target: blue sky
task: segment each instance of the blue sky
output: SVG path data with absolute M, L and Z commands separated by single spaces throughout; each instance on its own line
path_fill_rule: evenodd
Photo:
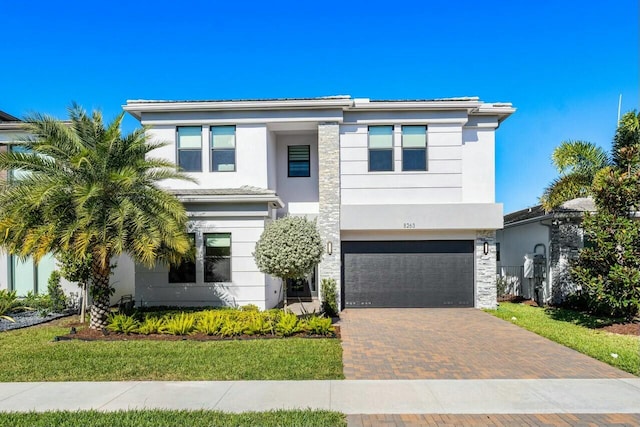
M 0 110 L 20 116 L 30 111 L 47 112 L 64 118 L 66 107 L 74 100 L 88 108 L 100 108 L 108 118 L 117 115 L 127 99 L 210 99 L 323 96 L 340 94 L 385 99 L 477 96 L 488 102 L 512 102 L 518 110 L 497 132 L 496 161 L 496 198 L 508 212 L 536 204 L 545 185 L 557 175 L 550 164 L 550 153 L 564 139 L 586 139 L 608 148 L 616 126 L 618 98 L 622 93 L 622 112 L 639 108 L 638 0 L 595 1 L 583 0 L 538 1 L 508 0 L 485 1 L 445 0 L 376 2 L 192 1 L 83 2 L 53 1 L 5 2 L 0 13 L 0 25 L 5 35 L 0 70 Z M 124 126 L 130 131 L 137 123 L 129 117 Z

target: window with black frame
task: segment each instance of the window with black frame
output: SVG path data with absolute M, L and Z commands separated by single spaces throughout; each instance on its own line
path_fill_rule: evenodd
M 169 270 L 169 283 L 195 283 L 196 281 L 195 247 L 195 233 L 187 233 L 191 244 L 191 249 L 188 258 L 184 260 L 178 265 L 170 265 Z
M 198 126 L 199 127 L 177 127 L 177 144 L 178 150 L 177 155 L 178 159 L 177 163 L 184 171 L 191 172 L 202 172 L 202 128 Z
M 408 126 L 402 126 L 402 171 L 427 171 L 427 131 L 426 126 L 419 126 L 412 125 Z
M 205 249 L 204 260 L 204 282 L 231 282 L 231 233 L 206 233 L 204 236 Z
M 310 177 L 310 145 L 296 145 L 294 146 L 288 146 L 288 177 Z
M 368 131 L 368 155 L 369 171 L 393 171 L 393 126 L 389 125 L 383 126 L 369 126 Z
M 210 128 L 211 134 L 211 172 L 232 172 L 236 170 L 236 147 L 235 134 L 236 130 L 235 126 L 215 126 Z

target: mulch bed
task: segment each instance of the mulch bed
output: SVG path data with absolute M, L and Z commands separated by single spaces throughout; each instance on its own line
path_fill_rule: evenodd
M 186 340 L 193 341 L 222 341 L 245 340 L 270 339 L 303 338 L 317 339 L 318 338 L 340 338 L 340 326 L 334 326 L 336 330 L 334 336 L 315 335 L 311 335 L 303 333 L 296 334 L 289 337 L 283 337 L 275 335 L 243 335 L 232 337 L 227 337 L 211 336 L 200 333 L 196 333 L 188 335 L 151 334 L 147 335 L 139 334 L 131 334 L 109 333 L 106 335 L 101 331 L 84 328 L 80 329 L 77 324 L 69 326 L 76 326 L 77 330 L 75 334 L 69 334 L 56 337 L 58 341 L 72 340 L 93 341 L 146 341 L 150 340 L 157 341 L 182 341 Z
M 627 335 L 635 335 L 640 336 L 640 323 L 636 322 L 630 323 L 622 323 L 614 324 L 600 328 L 599 329 L 609 332 L 618 334 Z

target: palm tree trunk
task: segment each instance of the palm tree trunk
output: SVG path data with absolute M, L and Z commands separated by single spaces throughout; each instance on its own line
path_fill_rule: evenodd
M 80 314 L 80 323 L 85 323 L 86 319 L 86 311 L 88 294 L 87 289 L 87 283 L 83 283 L 81 288 L 82 296 L 82 300 Z
M 98 330 L 107 327 L 110 304 L 110 265 L 103 266 L 100 261 L 98 256 L 94 256 L 92 264 L 92 289 L 93 303 L 91 307 L 90 320 L 90 329 L 94 329 Z

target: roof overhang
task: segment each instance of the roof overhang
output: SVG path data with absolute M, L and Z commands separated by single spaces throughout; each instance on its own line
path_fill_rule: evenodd
M 224 101 L 178 101 L 180 102 L 166 101 L 128 100 L 127 104 L 123 105 L 123 109 L 128 112 L 139 120 L 141 119 L 143 113 L 156 112 L 183 112 L 206 111 L 234 111 L 263 110 L 318 109 L 345 108 L 352 104 L 351 98 L 345 97 L 326 97 L 328 98 L 306 99 L 258 100 Z
M 371 100 L 367 98 L 352 98 L 348 96 L 335 96 L 333 97 L 289 99 L 274 99 L 203 101 L 136 100 L 128 100 L 122 108 L 140 121 L 144 113 L 199 112 L 234 111 L 294 110 L 319 110 L 336 109 L 344 111 L 464 111 L 469 115 L 478 116 L 493 116 L 498 118 L 498 124 L 516 111 L 510 103 L 484 103 L 477 97 L 448 98 L 427 100 Z
M 511 103 L 483 103 L 470 112 L 471 115 L 478 116 L 498 116 L 498 125 L 516 111 L 516 110 Z
M 281 199 L 276 195 L 218 195 L 196 194 L 181 194 L 175 191 L 171 191 L 182 203 L 267 203 L 272 204 L 272 207 L 279 208 L 283 208 L 284 205 Z
M 25 123 L 23 122 L 17 121 L 15 122 L 0 122 L 0 131 L 24 131 L 25 129 Z

